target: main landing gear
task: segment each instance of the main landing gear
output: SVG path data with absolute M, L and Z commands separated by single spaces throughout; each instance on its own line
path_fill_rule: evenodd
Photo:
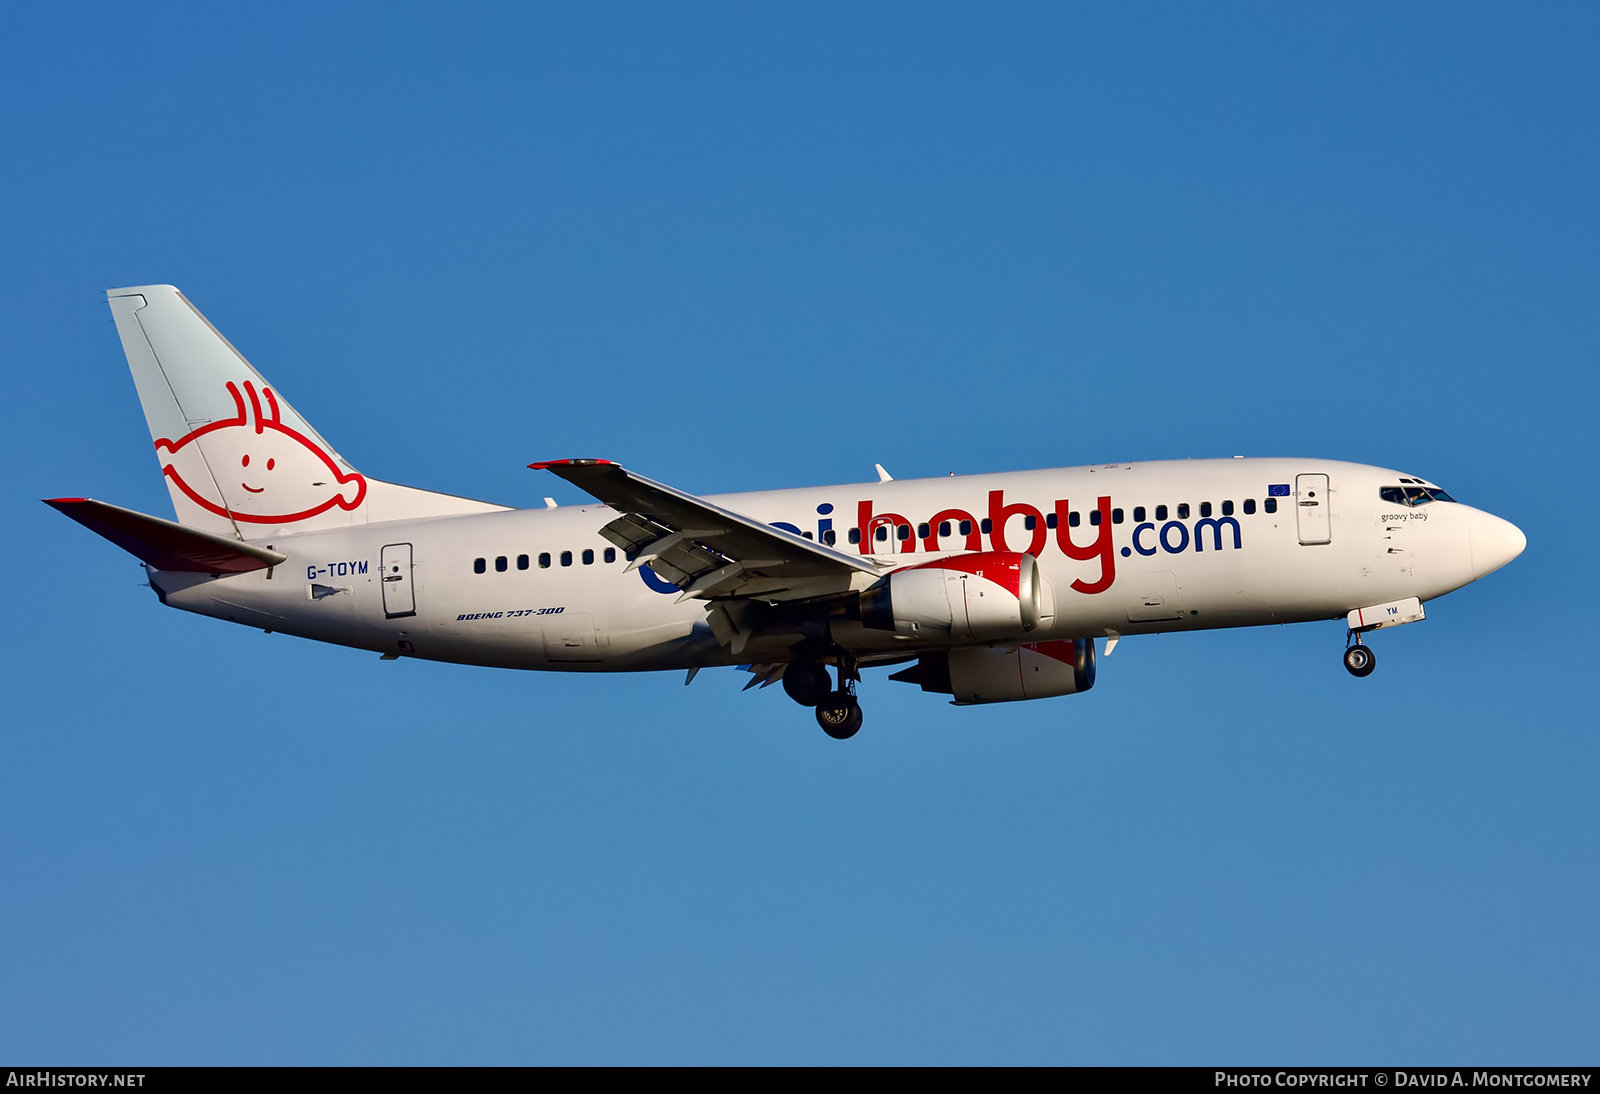
M 855 687 L 859 674 L 854 657 L 842 652 L 838 656 L 839 688 L 830 691 L 831 684 L 826 666 L 821 661 L 799 661 L 790 663 L 785 670 L 782 681 L 785 692 L 800 705 L 814 707 L 817 720 L 825 733 L 836 739 L 849 739 L 860 729 L 863 720 L 862 711 L 855 695 Z
M 1361 644 L 1360 632 L 1351 632 L 1353 644 L 1348 644 L 1343 656 L 1344 666 L 1354 677 L 1366 677 L 1374 671 L 1376 666 L 1376 657 L 1371 648 Z
M 849 739 L 860 729 L 863 719 L 862 711 L 854 695 L 842 690 L 830 694 L 816 709 L 816 719 L 826 734 L 835 739 Z

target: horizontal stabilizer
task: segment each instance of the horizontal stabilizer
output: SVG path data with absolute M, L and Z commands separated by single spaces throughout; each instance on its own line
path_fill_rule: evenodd
M 211 533 L 95 500 L 78 498 L 46 499 L 47 504 L 158 570 L 219 574 L 243 573 L 270 567 L 286 561 L 287 555 L 228 537 Z

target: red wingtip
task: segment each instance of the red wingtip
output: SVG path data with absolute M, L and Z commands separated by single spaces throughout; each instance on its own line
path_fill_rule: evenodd
M 613 461 L 602 459 L 589 459 L 576 458 L 572 459 L 563 459 L 544 461 L 528 464 L 528 468 L 537 470 L 548 469 L 559 466 L 611 465 Z
M 53 505 L 72 504 L 81 503 L 89 499 L 78 497 L 62 497 L 64 498 L 42 499 L 45 504 Z

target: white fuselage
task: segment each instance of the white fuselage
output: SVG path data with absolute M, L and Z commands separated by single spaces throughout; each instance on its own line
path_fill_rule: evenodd
M 1460 503 L 1398 504 L 1380 499 L 1379 488 L 1401 479 L 1397 472 L 1356 464 L 1312 459 L 1226 459 L 1125 464 L 785 490 L 708 498 L 716 505 L 829 542 L 839 550 L 912 564 L 968 550 L 1023 550 L 1035 554 L 1048 586 L 1045 625 L 1026 637 L 1034 641 L 1330 619 L 1361 606 L 1414 597 L 1426 601 L 1467 584 L 1512 558 L 1510 524 Z M 256 539 L 289 557 L 271 570 L 219 577 L 151 570 L 151 583 L 171 606 L 252 626 L 389 654 L 513 668 L 579 671 L 651 670 L 749 662 L 759 651 L 732 652 L 712 634 L 702 600 L 687 599 L 647 569 L 634 569 L 598 532 L 618 514 L 598 504 L 377 523 Z M 829 621 L 832 639 L 870 661 L 939 647 L 938 639 L 904 637 L 839 617 Z M 1316 476 L 1326 476 L 1322 498 L 1306 497 Z M 1113 519 L 1092 524 L 1101 504 Z M 868 523 L 863 543 L 849 536 Z

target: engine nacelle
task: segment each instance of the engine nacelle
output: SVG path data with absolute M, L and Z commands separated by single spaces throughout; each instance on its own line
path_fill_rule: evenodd
M 1089 690 L 1094 684 L 1097 667 L 1093 639 L 1074 639 L 1025 644 L 1015 648 L 969 647 L 923 655 L 916 666 L 892 675 L 891 679 L 919 684 L 924 691 L 951 694 L 958 705 L 1012 701 L 1068 695 Z
M 1040 625 L 1043 580 L 1032 555 L 1013 552 L 986 552 L 960 555 L 894 571 L 861 595 L 861 622 L 866 627 L 910 636 L 980 640 L 1024 635 Z

